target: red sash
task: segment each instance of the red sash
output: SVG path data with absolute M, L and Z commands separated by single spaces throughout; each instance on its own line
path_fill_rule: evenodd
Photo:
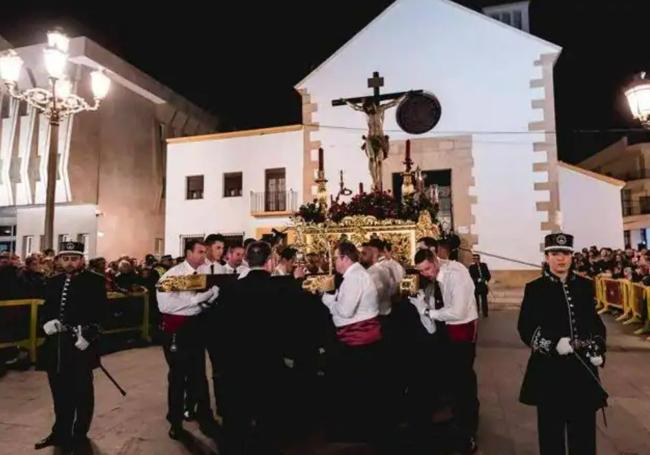
M 449 324 L 446 325 L 447 330 L 449 338 L 452 342 L 470 342 L 475 343 L 477 338 L 478 326 L 478 320 L 474 320 L 467 323 L 453 325 Z
M 168 333 L 174 333 L 178 331 L 181 327 L 189 321 L 192 316 L 179 315 L 167 314 L 162 314 L 162 328 L 163 332 Z
M 349 346 L 361 346 L 370 344 L 382 340 L 381 327 L 378 317 L 375 317 L 370 319 L 347 325 L 338 327 L 336 331 L 338 339 L 343 343 Z

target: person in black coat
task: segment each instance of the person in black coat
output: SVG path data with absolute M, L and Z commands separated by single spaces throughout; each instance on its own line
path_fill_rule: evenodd
M 94 404 L 93 370 L 99 366 L 99 353 L 96 341 L 100 332 L 100 325 L 107 312 L 107 299 L 103 277 L 91 271 L 83 270 L 84 264 L 83 257 L 84 245 L 76 242 L 64 242 L 61 246 L 57 260 L 64 272 L 49 279 L 45 289 L 45 302 L 39 316 L 46 338 L 40 357 L 47 372 L 54 403 L 55 421 L 51 434 L 35 445 L 36 449 L 52 446 L 76 446 L 88 443 L 87 434 L 92 420 Z
M 537 407 L 540 455 L 575 454 L 596 454 L 595 425 L 595 411 L 606 406 L 607 394 L 600 383 L 597 367 L 604 365 L 606 329 L 595 309 L 593 282 L 574 273 L 571 266 L 573 237 L 567 234 L 559 233 L 546 236 L 545 243 L 546 266 L 542 276 L 526 285 L 518 323 L 518 331 L 523 342 L 530 346 L 531 352 L 520 393 L 520 402 Z
M 469 266 L 469 271 L 475 286 L 475 294 L 478 312 L 483 314 L 483 317 L 488 317 L 488 284 L 491 279 L 491 275 L 487 265 L 480 261 L 480 254 L 473 254 L 473 263 Z
M 284 387 L 286 383 L 288 348 L 290 334 L 295 332 L 294 321 L 289 311 L 292 296 L 301 291 L 299 282 L 290 277 L 272 278 L 271 274 L 275 265 L 270 245 L 265 242 L 255 242 L 249 245 L 246 256 L 251 272 L 239 280 L 230 288 L 223 290 L 219 297 L 219 330 L 212 342 L 219 344 L 223 388 L 222 411 L 225 447 L 224 454 L 254 453 L 276 453 L 278 449 L 278 431 L 282 420 L 279 413 L 286 405 Z

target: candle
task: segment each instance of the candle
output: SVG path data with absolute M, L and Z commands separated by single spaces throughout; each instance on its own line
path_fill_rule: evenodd
M 324 163 L 323 148 L 319 148 L 318 163 L 318 170 L 322 172 L 324 169 Z
M 359 184 L 359 194 L 363 194 L 364 190 L 363 184 L 361 181 Z
M 405 160 L 407 163 L 411 160 L 410 155 L 410 140 L 406 140 L 406 147 Z

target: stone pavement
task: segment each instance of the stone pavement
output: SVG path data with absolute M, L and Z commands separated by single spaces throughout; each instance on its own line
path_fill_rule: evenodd
M 169 439 L 166 434 L 168 427 L 165 419 L 166 366 L 159 346 L 114 353 L 105 357 L 103 363 L 128 392 L 128 397 L 122 398 L 100 371 L 96 373 L 96 412 L 90 434 L 94 455 L 179 454 L 202 454 L 217 453 L 213 442 L 201 436 L 194 423 L 185 425 L 196 438 L 187 446 Z M 480 453 L 490 455 L 531 455 L 537 453 L 535 409 L 518 403 L 517 398 L 528 352 L 518 339 L 516 332 L 517 311 L 493 311 L 488 319 L 482 321 L 477 363 L 481 404 Z M 610 352 L 603 375 L 603 383 L 611 397 L 607 412 L 608 428 L 603 425 L 602 415 L 598 417 L 598 442 L 600 455 L 650 455 L 650 344 L 626 333 L 632 330 L 613 321 L 610 316 L 605 316 L 610 336 Z M 0 379 L 0 454 L 34 454 L 33 443 L 47 434 L 52 422 L 52 408 L 45 374 L 40 371 L 12 372 Z M 369 449 L 356 446 L 312 443 L 308 448 L 297 449 L 290 454 L 371 454 Z M 57 453 L 49 448 L 37 453 L 49 455 Z

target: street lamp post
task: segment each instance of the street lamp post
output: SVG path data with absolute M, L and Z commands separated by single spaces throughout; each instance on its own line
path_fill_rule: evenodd
M 650 80 L 645 78 L 646 73 L 644 71 L 635 77 L 635 78 L 625 91 L 625 95 L 627 99 L 630 110 L 635 119 L 636 119 L 642 124 L 644 128 L 650 128 Z
M 57 173 L 58 141 L 58 132 L 60 121 L 71 115 L 85 111 L 94 111 L 98 109 L 101 102 L 106 96 L 110 87 L 110 80 L 101 69 L 93 71 L 91 75 L 91 88 L 94 99 L 92 105 L 84 99 L 72 93 L 72 83 L 65 74 L 68 57 L 69 38 L 60 30 L 55 30 L 47 33 L 48 43 L 44 50 L 44 64 L 49 76 L 49 88 L 35 88 L 20 90 L 18 86 L 23 61 L 14 50 L 7 51 L 0 56 L 0 77 L 12 97 L 20 101 L 24 101 L 45 115 L 49 122 L 49 148 L 48 152 L 44 236 L 44 243 L 41 247 L 42 250 L 53 247 L 55 196 Z

